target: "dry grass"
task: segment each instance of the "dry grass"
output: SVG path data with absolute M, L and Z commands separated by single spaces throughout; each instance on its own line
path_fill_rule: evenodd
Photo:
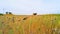
M 60 15 L 56 15 L 50 14 L 52 15 L 8 15 L 0 16 L 0 34 L 60 34 Z

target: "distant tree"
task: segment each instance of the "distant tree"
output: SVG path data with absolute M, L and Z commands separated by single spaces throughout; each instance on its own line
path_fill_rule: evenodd
M 12 14 L 10 11 L 9 14 Z
M 8 12 L 5 13 L 8 14 Z
M 33 13 L 33 15 L 37 15 L 37 13 Z
M 6 12 L 6 14 L 13 14 L 10 12 Z

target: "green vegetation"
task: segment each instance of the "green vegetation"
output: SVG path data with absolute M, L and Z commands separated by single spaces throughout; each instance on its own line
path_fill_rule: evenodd
M 4 14 L 0 13 L 0 16 Z

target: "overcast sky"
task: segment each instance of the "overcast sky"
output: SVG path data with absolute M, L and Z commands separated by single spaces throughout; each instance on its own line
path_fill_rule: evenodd
M 21 15 L 22 13 L 22 15 L 35 13 L 42 14 L 51 14 L 58 13 L 56 14 L 60 13 L 60 0 L 0 0 L 0 13 L 4 13 L 8 11 L 8 12 L 12 12 L 13 14 L 17 14 Z

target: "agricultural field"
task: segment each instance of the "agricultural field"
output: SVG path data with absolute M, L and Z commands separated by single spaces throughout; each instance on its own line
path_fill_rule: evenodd
M 41 15 L 12 15 L 8 14 L 10 15 L 0 15 L 0 34 L 60 34 L 60 14 L 55 14 Z

